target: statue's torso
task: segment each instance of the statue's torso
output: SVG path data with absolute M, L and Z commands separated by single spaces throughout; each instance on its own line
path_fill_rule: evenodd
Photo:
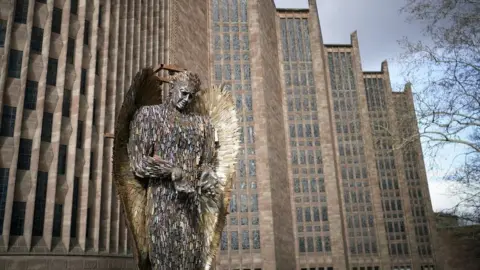
M 204 263 L 205 254 L 204 232 L 198 224 L 198 206 L 195 200 L 181 193 L 176 192 L 170 179 L 150 179 L 147 212 L 148 225 L 150 233 L 150 259 L 157 269 L 199 269 Z M 166 105 L 161 105 L 159 113 L 162 117 L 157 118 L 159 122 L 158 136 L 154 140 L 154 153 L 164 159 L 183 169 L 189 181 L 197 181 L 197 168 L 203 163 L 208 163 L 214 154 L 215 148 L 214 130 L 208 119 L 202 116 L 191 114 L 182 114 L 174 110 L 169 110 Z
M 214 152 L 214 131 L 209 119 L 203 116 L 192 114 L 184 114 L 180 113 L 175 110 L 171 110 L 164 109 L 162 112 L 163 116 L 159 119 L 161 128 L 159 132 L 155 145 L 154 153 L 164 159 L 183 169 L 189 178 L 193 181 L 195 169 L 202 163 L 206 162 L 210 159 Z

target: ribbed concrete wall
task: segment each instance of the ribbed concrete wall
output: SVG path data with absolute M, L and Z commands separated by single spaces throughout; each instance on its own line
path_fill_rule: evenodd
M 206 79 L 208 73 L 208 4 L 206 0 L 196 1 L 192 8 L 185 10 L 190 1 L 121 0 L 83 0 L 11 1 L 0 1 L 0 22 L 5 29 L 5 40 L 0 48 L 0 101 L 2 117 L 2 135 L 0 139 L 0 166 L 1 170 L 0 189 L 0 233 L 0 269 L 29 269 L 33 267 L 47 269 L 84 268 L 121 269 L 132 268 L 130 242 L 111 177 L 112 139 L 105 137 L 105 133 L 113 133 L 115 120 L 123 99 L 123 95 L 134 75 L 141 67 L 169 63 L 187 66 L 190 61 L 201 63 L 196 70 Z M 204 44 L 184 57 L 176 50 L 169 49 L 171 36 L 186 49 L 193 44 Z M 194 19 L 187 22 L 183 20 L 187 15 Z M 173 17 L 176 28 L 171 28 Z

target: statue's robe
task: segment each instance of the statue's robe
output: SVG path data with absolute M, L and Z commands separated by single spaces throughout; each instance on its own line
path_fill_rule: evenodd
M 153 269 L 204 269 L 210 246 L 207 239 L 209 232 L 202 228 L 199 198 L 197 194 L 189 194 L 176 191 L 170 178 L 168 179 L 151 178 L 148 183 L 146 214 L 150 261 Z M 215 157 L 215 130 L 207 117 L 186 113 L 179 113 L 170 103 L 161 105 L 147 106 L 139 109 L 132 123 L 132 131 L 139 123 L 148 121 L 149 130 L 145 130 L 143 136 L 151 139 L 153 147 L 153 154 L 183 170 L 183 176 L 195 186 L 204 166 L 214 167 Z

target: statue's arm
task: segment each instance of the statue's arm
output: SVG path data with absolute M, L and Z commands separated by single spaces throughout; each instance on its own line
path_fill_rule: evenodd
M 158 121 L 155 121 L 159 114 L 156 106 L 145 106 L 140 108 L 139 108 L 130 125 L 130 136 L 127 148 L 130 160 L 130 165 L 136 176 L 143 178 L 153 177 L 154 178 L 170 178 L 174 167 L 171 163 L 161 159 L 157 156 L 154 156 L 154 150 L 155 138 L 160 135 L 159 130 Z
M 212 141 L 210 145 L 205 145 L 204 154 L 208 154 L 205 156 L 203 156 L 203 160 L 198 169 L 198 176 L 200 180 L 196 185 L 201 188 L 198 190 L 203 194 L 213 196 L 219 195 L 220 190 L 218 189 L 222 182 L 222 181 L 217 174 L 218 166 L 218 152 L 219 144 L 216 131 L 213 129 L 211 133 L 207 135 L 208 141 Z

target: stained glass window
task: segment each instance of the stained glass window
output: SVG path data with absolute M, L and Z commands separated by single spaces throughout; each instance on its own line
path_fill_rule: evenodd
M 253 249 L 260 249 L 260 231 L 256 230 L 254 230 L 253 232 L 252 230 L 253 245 Z
M 231 232 L 231 249 L 233 250 L 237 250 L 239 249 L 238 236 L 238 232 L 234 231 L 235 232 Z

